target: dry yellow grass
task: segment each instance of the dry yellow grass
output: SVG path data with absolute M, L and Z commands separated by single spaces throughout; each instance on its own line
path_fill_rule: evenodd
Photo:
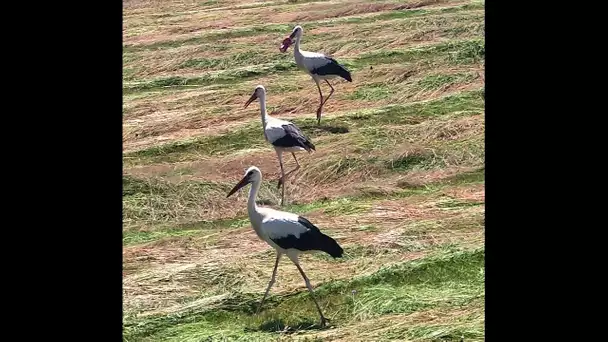
M 374 341 L 425 341 L 435 339 L 483 340 L 483 284 L 484 202 L 484 83 L 483 2 L 454 0 L 364 1 L 246 1 L 242 0 L 164 1 L 124 0 L 124 88 L 123 129 L 124 171 L 124 227 L 123 272 L 125 341 L 273 340 Z M 252 313 L 270 278 L 274 252 L 254 234 L 246 217 L 246 190 L 226 199 L 226 193 L 251 164 L 261 168 L 265 180 L 259 200 L 275 208 L 281 193 L 276 187 L 279 170 L 276 154 L 263 139 L 257 103 L 244 110 L 243 105 L 257 84 L 267 86 L 269 114 L 294 121 L 311 136 L 318 150 L 312 154 L 297 154 L 302 168 L 287 182 L 288 210 L 304 215 L 339 242 L 346 251 L 343 260 L 334 260 L 322 255 L 305 255 L 300 259 L 334 328 L 323 330 L 310 326 L 316 315 L 300 275 L 292 264 L 283 259 L 269 300 L 260 316 Z M 304 25 L 303 49 L 331 54 L 352 69 L 354 83 L 335 82 L 336 91 L 325 107 L 321 128 L 313 124 L 319 95 L 311 78 L 293 66 L 293 53 L 279 54 L 278 46 L 294 24 Z M 285 159 L 287 170 L 294 166 L 291 157 Z

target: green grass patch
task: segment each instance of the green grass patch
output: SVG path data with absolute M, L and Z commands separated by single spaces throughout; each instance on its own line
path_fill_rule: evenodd
M 293 61 L 278 61 L 262 65 L 242 67 L 238 69 L 215 71 L 211 71 L 197 77 L 188 77 L 176 76 L 164 77 L 148 81 L 134 82 L 123 84 L 123 93 L 127 95 L 144 91 L 167 90 L 165 89 L 178 90 L 185 87 L 200 86 L 213 86 L 237 84 L 255 77 L 259 77 L 279 72 L 296 71 L 297 67 Z M 223 63 L 227 61 L 223 60 L 217 63 Z
M 435 57 L 442 57 L 446 58 L 449 56 L 453 61 L 457 61 L 476 56 L 480 53 L 484 51 L 481 47 L 486 47 L 481 40 L 465 40 L 463 41 L 451 41 L 403 50 L 382 50 L 363 54 L 357 57 L 353 62 L 353 66 L 362 67 L 370 65 L 408 63 L 418 60 L 425 59 L 431 59 Z
M 485 60 L 485 41 L 482 39 L 476 39 L 467 41 L 457 44 L 457 48 L 446 51 L 449 55 L 449 61 L 456 64 L 470 64 L 477 63 L 481 62 Z
M 388 169 L 396 171 L 406 171 L 414 169 L 424 169 L 429 168 L 435 164 L 435 158 L 433 154 L 429 152 L 425 153 L 417 153 L 405 155 L 395 159 L 385 161 L 385 165 Z
M 198 230 L 241 227 L 245 221 L 233 222 L 231 217 L 222 221 L 209 221 L 205 214 L 213 206 L 216 199 L 225 197 L 235 184 L 226 182 L 184 181 L 176 183 L 157 177 L 141 179 L 130 176 L 123 176 L 123 223 L 126 233 L 127 244 L 146 242 L 165 237 L 196 234 L 183 232 L 187 230 Z M 258 203 L 267 203 L 275 198 L 276 180 L 264 180 L 258 198 Z M 155 227 L 162 232 L 150 232 L 150 227 Z
M 468 83 L 473 80 L 477 77 L 477 73 L 456 73 L 454 74 L 431 74 L 426 76 L 420 80 L 416 84 L 416 88 L 423 90 L 434 90 L 439 89 L 450 86 L 456 84 Z
M 350 281 L 333 281 L 320 286 L 314 291 L 327 316 L 340 325 L 350 321 L 359 321 L 389 313 L 407 313 L 434 308 L 459 307 L 468 305 L 484 295 L 484 249 L 461 251 L 457 250 L 445 251 L 437 255 L 384 268 L 369 276 L 358 277 Z M 127 321 L 124 325 L 124 335 L 126 340 L 144 339 L 157 340 L 179 336 L 183 339 L 192 335 L 219 338 L 229 334 L 236 338 L 243 337 L 243 332 L 262 334 L 276 331 L 287 326 L 306 328 L 315 325 L 318 319 L 315 307 L 309 297 L 309 293 L 305 290 L 285 296 L 270 296 L 263 312 L 258 316 L 252 314 L 259 302 L 261 294 L 236 294 L 211 310 L 198 309 L 197 311 Z
M 450 198 L 436 204 L 437 208 L 450 209 L 460 209 L 470 207 L 481 206 L 485 205 L 485 202 L 471 201 L 466 201 Z
M 326 216 L 337 217 L 345 215 L 350 215 L 360 213 L 369 210 L 369 204 L 359 200 L 357 198 L 343 197 L 338 199 L 316 201 L 311 203 L 303 204 L 292 204 L 287 210 L 295 212 L 304 212 L 308 213 L 316 211 L 322 211 Z
M 442 160 L 435 157 L 430 151 L 427 152 L 404 155 L 397 158 L 393 158 L 372 156 L 331 156 L 316 164 L 310 167 L 307 172 L 307 179 L 316 184 L 325 184 L 333 182 L 356 173 L 364 173 L 369 176 L 378 177 L 389 172 L 403 172 L 413 170 L 428 169 L 442 165 Z M 384 193 L 379 193 L 376 195 L 387 195 Z
M 427 102 L 404 105 L 393 105 L 377 109 L 357 111 L 348 115 L 324 119 L 324 125 L 329 126 L 346 126 L 350 129 L 363 127 L 367 127 L 367 134 L 370 127 L 377 127 L 388 124 L 410 124 L 419 123 L 427 117 L 438 116 L 460 111 L 482 111 L 484 106 L 482 91 L 469 91 Z M 207 137 L 157 146 L 142 150 L 125 154 L 124 161 L 128 164 L 145 164 L 165 162 L 173 162 L 191 160 L 199 155 L 223 155 L 244 149 L 270 147 L 263 137 L 262 128 L 260 122 L 256 122 L 222 135 Z M 330 132 L 317 130 L 314 117 L 291 120 L 296 124 L 312 139 L 319 136 L 332 134 Z M 344 175 L 356 160 L 343 162 L 336 171 Z M 365 141 L 362 141 L 362 147 L 367 147 Z M 366 138 L 370 137 L 369 133 Z
M 441 116 L 456 112 L 465 111 L 482 111 L 484 108 L 484 100 L 482 92 L 476 90 L 463 92 L 428 101 L 401 105 L 391 105 L 376 109 L 357 111 L 350 115 L 324 119 L 328 125 L 339 122 L 344 125 L 359 127 L 365 127 L 387 125 L 405 125 L 418 124 L 430 117 L 434 117 Z
M 123 51 L 130 53 L 140 51 L 165 49 L 178 47 L 188 45 L 195 45 L 216 42 L 218 43 L 224 40 L 236 38 L 248 37 L 258 35 L 274 33 L 289 33 L 294 26 L 287 24 L 267 24 L 233 29 L 229 30 L 219 30 L 201 35 L 180 39 L 161 41 L 148 44 L 127 45 L 123 46 Z
M 173 238 L 181 238 L 198 236 L 225 229 L 237 229 L 250 225 L 249 217 L 240 217 L 217 220 L 196 220 L 197 214 L 201 207 L 207 206 L 207 201 L 211 201 L 218 196 L 224 197 L 234 184 L 210 184 L 191 181 L 174 184 L 156 179 L 144 180 L 126 176 L 122 183 L 126 183 L 127 195 L 123 196 L 124 218 L 127 227 L 123 231 L 123 245 L 133 245 Z M 322 199 L 308 203 L 301 204 L 291 200 L 282 210 L 307 215 L 314 212 L 320 212 L 329 217 L 339 217 L 347 215 L 356 215 L 367 212 L 373 207 L 373 201 L 396 199 L 417 195 L 430 195 L 447 187 L 484 182 L 483 168 L 475 171 L 463 173 L 439 182 L 417 187 L 403 187 L 395 189 L 391 194 L 375 193 L 363 190 L 356 195 L 329 199 Z M 267 204 L 271 192 L 275 191 L 276 180 L 265 180 L 262 185 L 258 204 Z M 439 205 L 445 208 L 460 208 L 471 206 L 483 205 L 483 202 L 459 202 L 450 198 Z M 374 226 L 362 226 L 361 230 L 373 230 Z M 187 197 L 181 194 L 191 191 Z M 204 186 L 215 189 L 211 192 Z M 190 222 L 179 222 L 194 219 Z M 181 214 L 173 212 L 181 210 Z M 381 163 L 379 167 L 384 167 Z
M 220 4 L 218 0 L 206 0 L 204 1 L 198 2 L 198 5 L 203 7 L 208 6 L 212 6 Z
M 441 8 L 439 11 L 443 13 L 453 13 L 461 11 L 476 10 L 480 10 L 485 9 L 485 1 L 473 1 L 473 2 L 465 4 L 460 6 L 456 6 L 444 8 Z
M 219 231 L 225 229 L 237 229 L 250 225 L 249 219 L 240 219 L 225 219 L 212 221 L 206 220 L 180 224 L 170 225 L 164 228 L 156 228 L 153 230 L 140 230 L 132 229 L 123 231 L 123 246 L 140 244 L 172 238 L 179 238 L 190 237 L 207 234 L 211 231 Z
M 381 337 L 391 340 L 397 339 L 400 340 L 406 338 L 409 340 L 422 341 L 484 341 L 485 332 L 483 312 L 483 308 L 479 308 L 475 305 L 469 305 L 473 311 L 475 310 L 473 315 L 458 318 L 448 322 L 439 324 L 413 324 L 390 329 L 383 333 Z
M 352 93 L 346 97 L 351 100 L 356 100 L 375 101 L 388 98 L 395 93 L 394 89 L 382 83 L 372 84 L 366 85 L 359 87 Z
M 130 153 L 125 156 L 138 159 L 140 161 L 146 160 L 153 163 L 158 162 L 174 162 L 182 160 L 189 153 L 193 153 L 205 155 L 221 155 L 230 153 L 241 149 L 260 148 L 268 145 L 263 136 L 263 131 L 260 123 L 256 122 L 243 128 L 235 130 L 226 134 L 187 141 L 179 142 L 157 146 L 151 148 Z
M 483 183 L 485 180 L 485 167 L 481 167 L 473 171 L 465 172 L 456 175 L 447 179 L 446 182 L 447 183 L 455 185 L 464 184 L 470 184 Z
M 472 166 L 477 165 L 483 165 L 485 161 L 485 136 L 479 133 L 478 135 L 467 137 L 446 142 L 438 142 L 433 144 L 437 146 L 437 154 L 440 154 L 442 158 L 442 162 L 447 166 L 466 165 Z
M 176 238 L 194 236 L 201 233 L 199 230 L 177 230 L 171 229 L 162 231 L 161 230 L 149 231 L 123 231 L 123 246 L 126 246 L 140 244 L 168 238 Z
M 276 24 L 255 25 L 227 30 L 220 30 L 191 37 L 167 40 L 144 44 L 132 44 L 123 46 L 123 52 L 130 53 L 141 51 L 167 49 L 190 45 L 208 44 L 215 43 L 230 39 L 248 37 L 259 35 L 276 34 L 279 38 L 290 33 L 295 24 Z M 485 8 L 483 5 L 475 4 L 467 4 L 469 5 L 456 6 L 440 9 L 410 9 L 379 12 L 375 14 L 362 16 L 360 15 L 341 17 L 307 22 L 305 28 L 311 30 L 322 27 L 330 27 L 347 24 L 359 25 L 381 21 L 392 20 L 405 19 L 445 13 L 449 14 L 460 12 L 472 11 Z M 322 39 L 322 35 L 311 36 L 310 34 L 307 38 L 309 42 L 317 36 Z M 253 4 L 251 8 L 261 6 Z
M 158 178 L 140 179 L 128 176 L 123 176 L 123 222 L 128 227 L 136 223 L 165 222 L 176 222 L 191 215 L 196 215 L 201 205 L 207 199 L 225 194 L 230 189 L 230 185 L 210 182 L 198 182 L 192 181 L 188 182 L 174 183 Z M 128 237 L 128 239 L 140 239 L 135 237 Z
M 189 68 L 199 70 L 203 70 L 216 68 L 219 69 L 227 69 L 255 65 L 272 64 L 274 67 L 266 69 L 269 71 L 283 71 L 295 68 L 293 60 L 293 56 L 289 54 L 270 54 L 264 51 L 251 50 L 251 51 L 240 52 L 220 58 L 197 58 L 188 60 L 180 65 L 179 68 Z
M 184 68 L 205 69 L 226 67 L 226 70 L 216 71 L 209 71 L 200 76 L 194 77 L 170 76 L 146 81 L 125 83 L 123 87 L 123 94 L 130 94 L 135 92 L 150 91 L 169 88 L 178 89 L 185 87 L 241 83 L 255 77 L 260 77 L 272 74 L 290 72 L 300 72 L 291 55 L 282 55 L 278 57 L 272 54 L 245 52 L 223 58 L 215 59 L 195 59 L 184 62 L 180 67 Z M 341 58 L 341 63 L 352 72 L 374 65 L 412 63 L 419 61 L 427 63 L 440 60 L 451 64 L 460 65 L 479 63 L 485 59 L 485 44 L 483 40 L 467 40 L 454 42 L 440 43 L 423 47 L 404 50 L 385 50 L 363 54 L 353 59 Z M 358 89 L 348 97 L 351 99 L 376 100 L 388 98 L 395 92 L 383 84 L 372 84 Z M 423 80 L 423 84 L 431 84 L 444 81 L 447 76 L 435 76 L 436 79 Z M 234 67 L 238 69 L 229 69 Z

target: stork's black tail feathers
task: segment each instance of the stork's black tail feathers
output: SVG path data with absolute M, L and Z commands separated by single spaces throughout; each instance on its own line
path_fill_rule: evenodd
M 334 258 L 340 258 L 343 254 L 343 250 L 341 246 L 332 238 L 322 233 L 318 228 L 305 218 L 301 216 L 298 217 L 298 222 L 311 230 L 306 234 L 310 234 L 312 238 L 310 243 L 308 243 L 307 250 L 317 250 L 322 251 L 327 253 Z
M 315 146 L 310 140 L 310 139 L 303 134 L 299 127 L 292 123 L 281 125 L 287 134 L 285 136 L 276 140 L 272 143 L 274 146 L 287 147 L 300 146 L 308 151 L 315 150 Z
M 330 62 L 318 68 L 313 69 L 312 72 L 313 74 L 322 75 L 337 75 L 343 78 L 349 82 L 352 82 L 352 78 L 350 72 L 343 66 L 332 57 L 324 56 Z
M 335 64 L 335 70 L 336 74 L 343 78 L 349 82 L 352 82 L 352 78 L 350 72 L 343 66 L 334 59 L 332 58 L 329 59 Z
M 316 148 L 314 144 L 307 138 L 303 143 L 306 146 L 304 147 L 309 153 L 312 149 L 312 151 L 316 151 Z

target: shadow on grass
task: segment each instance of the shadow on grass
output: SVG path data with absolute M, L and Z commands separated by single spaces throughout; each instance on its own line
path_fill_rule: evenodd
M 274 319 L 260 324 L 257 328 L 246 328 L 246 330 L 255 331 L 273 332 L 290 333 L 294 333 L 301 330 L 323 330 L 327 327 L 322 327 L 318 321 L 305 320 L 295 323 L 291 325 L 286 325 L 282 319 Z
M 270 199 L 259 199 L 255 202 L 259 205 L 277 205 L 280 203 L 277 203 L 274 201 Z
M 321 132 L 328 132 L 334 134 L 344 134 L 349 132 L 349 131 L 348 127 L 342 126 L 324 126 L 322 122 L 321 125 L 307 125 L 301 126 L 301 129 L 310 131 L 314 133 Z

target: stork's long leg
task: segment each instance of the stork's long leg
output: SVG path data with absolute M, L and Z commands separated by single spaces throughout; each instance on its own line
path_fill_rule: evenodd
M 320 315 L 321 321 L 321 326 L 325 327 L 328 320 L 325 318 L 318 303 L 315 298 L 313 290 L 308 278 L 307 277 L 297 261 L 298 260 L 292 260 L 298 269 L 305 281 L 307 287 Z
M 331 96 L 334 92 L 334 89 L 330 82 L 327 80 L 324 81 L 329 85 L 329 86 L 331 89 L 330 94 L 324 99 L 326 100 L 324 100 L 322 105 L 326 104 L 326 103 Z
M 287 177 L 291 174 L 296 171 L 300 168 L 300 166 L 299 162 L 298 162 L 294 152 L 292 152 L 292 155 L 294 159 L 296 162 L 297 166 L 292 170 L 287 173 L 279 179 L 278 186 L 279 188 L 285 182 Z
M 279 181 L 279 187 L 281 183 L 282 178 L 283 180 L 285 176 L 282 160 L 282 151 L 278 150 L 276 150 L 280 165 L 282 175 L 280 180 Z M 281 206 L 283 206 L 284 202 L 285 186 L 283 186 L 281 198 Z
M 319 82 L 318 80 L 313 78 L 317 86 L 319 92 L 320 98 L 320 103 L 319 108 L 323 105 L 324 101 L 322 92 L 320 86 Z
M 323 107 L 334 92 L 334 89 L 332 85 L 326 79 L 325 81 L 329 86 L 331 90 L 328 96 L 327 96 L 324 100 L 321 94 L 321 90 L 318 81 L 315 80 L 321 96 L 320 105 L 317 111 L 317 116 L 318 124 L 320 124 L 321 116 Z
M 320 97 L 320 104 L 317 110 L 316 116 L 317 115 L 318 124 L 320 124 L 321 115 L 322 109 L 322 107 L 324 103 L 322 92 L 318 81 L 319 80 L 315 79 L 314 80 L 318 88 L 319 93 Z
M 272 286 L 275 282 L 276 274 L 279 262 L 282 255 L 282 253 L 277 253 L 277 255 L 276 260 L 271 279 L 266 290 L 261 302 L 260 303 L 257 310 L 256 314 L 258 314 Z

